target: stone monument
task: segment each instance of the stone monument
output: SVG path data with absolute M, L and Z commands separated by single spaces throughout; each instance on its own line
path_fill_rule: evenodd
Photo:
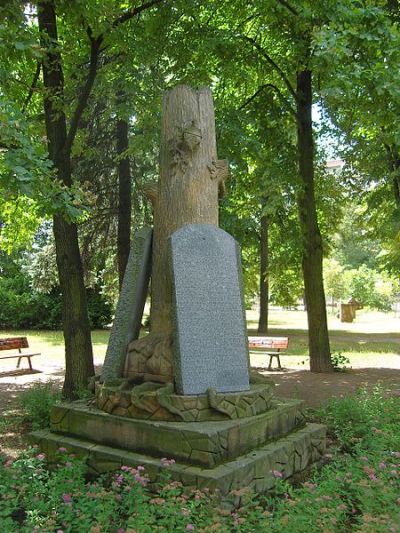
M 171 253 L 171 269 L 173 280 L 173 302 L 175 330 L 175 380 L 177 392 L 184 395 L 205 394 L 209 388 L 213 388 L 218 392 L 235 392 L 249 390 L 249 358 L 241 274 L 240 250 L 237 243 L 230 235 L 213 225 L 200 224 L 184 225 L 170 237 Z
M 122 375 L 125 366 L 127 347 L 131 341 L 138 339 L 148 290 L 151 266 L 152 228 L 144 227 L 136 232 L 132 241 L 131 248 L 122 284 L 120 297 L 118 303 L 101 375 L 102 382 Z
M 104 371 L 96 385 L 94 401 L 80 401 L 58 405 L 52 409 L 50 430 L 34 432 L 33 437 L 51 460 L 59 446 L 85 456 L 89 470 L 98 474 L 124 465 L 144 465 L 151 479 L 156 479 L 161 468 L 160 457 L 174 458 L 176 462 L 170 469 L 171 476 L 187 485 L 219 491 L 225 499 L 235 490 L 246 486 L 262 493 L 274 485 L 273 471 L 279 471 L 285 479 L 319 458 L 325 449 L 325 426 L 305 423 L 302 401 L 274 399 L 272 380 L 249 369 L 249 364 L 242 292 L 240 259 L 237 245 L 233 238 L 218 228 L 218 200 L 228 173 L 226 161 L 217 159 L 212 98 L 209 89 L 194 90 L 186 86 L 178 86 L 164 96 L 159 182 L 148 186 L 146 192 L 154 207 L 154 225 L 151 264 L 152 299 L 149 335 L 130 341 L 124 366 L 123 351 L 133 324 L 138 324 L 146 282 L 131 274 L 124 280 L 114 330 L 110 340 Z M 132 264 L 148 265 L 147 253 L 143 251 L 136 254 Z M 135 319 L 126 319 L 126 310 L 131 304 Z M 140 285 L 141 290 L 132 289 L 131 283 Z

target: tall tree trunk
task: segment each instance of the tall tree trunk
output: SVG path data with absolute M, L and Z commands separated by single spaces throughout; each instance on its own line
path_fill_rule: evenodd
M 118 160 L 118 192 L 119 196 L 118 213 L 118 225 L 117 250 L 119 281 L 119 288 L 121 288 L 127 262 L 130 250 L 131 216 L 132 207 L 131 204 L 131 178 L 129 157 L 126 155 Z M 117 151 L 118 155 L 123 154 L 128 148 L 128 124 L 127 120 L 123 118 L 118 118 L 116 129 Z
M 400 207 L 400 156 L 399 151 L 396 146 L 384 144 L 387 154 L 389 169 L 392 177 L 393 191 L 397 209 Z
M 173 325 L 172 302 L 172 281 L 170 273 L 168 257 L 168 238 L 178 229 L 186 224 L 209 224 L 218 225 L 218 195 L 221 184 L 228 174 L 226 161 L 217 161 L 217 151 L 215 135 L 215 123 L 212 96 L 209 89 L 203 88 L 197 91 L 181 84 L 165 94 L 163 102 L 160 154 L 160 175 L 159 182 L 147 188 L 147 196 L 152 200 L 154 211 L 154 225 L 152 271 L 152 301 L 150 322 L 151 326 L 150 336 L 132 342 L 129 348 L 126 376 L 155 381 L 168 382 L 173 381 L 173 357 L 171 345 Z
M 268 241 L 269 225 L 269 220 L 267 216 L 263 215 L 261 217 L 260 253 L 260 308 L 259 315 L 258 334 L 265 334 L 268 332 L 269 288 L 269 245 Z
M 56 246 L 56 255 L 59 278 L 63 299 L 63 323 L 65 346 L 66 373 L 63 390 L 64 396 L 70 399 L 77 398 L 80 389 L 86 388 L 90 377 L 94 375 L 93 357 L 81 258 L 79 250 L 77 224 L 67 222 L 61 215 L 55 215 L 54 220 L 54 234 Z M 68 187 L 72 185 L 70 151 L 65 149 L 67 136 L 66 119 L 61 104 L 64 98 L 64 81 L 60 54 L 57 47 L 57 25 L 54 0 L 47 0 L 38 3 L 38 18 L 42 45 L 47 51 L 43 63 L 43 79 L 46 92 L 44 106 L 49 156 L 53 163 L 59 180 Z
M 302 185 L 298 198 L 299 214 L 303 243 L 303 257 L 302 261 L 305 291 L 307 306 L 310 366 L 312 372 L 327 372 L 332 371 L 332 367 L 327 322 L 326 304 L 323 283 L 323 272 L 322 265 L 323 255 L 321 234 L 318 226 L 314 190 L 314 151 L 312 127 L 312 74 L 308 69 L 297 73 L 297 84 L 296 89 L 297 111 L 296 109 L 299 168 Z

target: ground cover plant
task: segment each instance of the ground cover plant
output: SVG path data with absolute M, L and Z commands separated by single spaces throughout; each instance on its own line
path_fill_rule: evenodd
M 234 491 L 230 497 L 237 505 L 233 509 L 221 504 L 207 490 L 187 492 L 179 483 L 171 480 L 168 469 L 171 461 L 164 459 L 165 473 L 163 479 L 149 491 L 149 481 L 145 470 L 140 464 L 133 468 L 124 465 L 120 471 L 89 481 L 85 478 L 84 463 L 61 448 L 57 467 L 51 471 L 46 470 L 46 456 L 33 449 L 13 461 L 4 461 L 0 468 L 0 520 L 4 532 L 94 532 L 143 533 L 155 531 L 218 531 L 250 532 L 254 531 L 291 532 L 340 532 L 344 531 L 381 532 L 397 532 L 400 524 L 400 397 L 387 397 L 381 387 L 371 391 L 361 390 L 357 396 L 333 400 L 313 416 L 328 424 L 329 434 L 333 443 L 320 466 L 312 469 L 302 481 L 294 484 L 282 480 L 280 470 L 272 471 L 277 482 L 274 491 L 266 496 L 257 495 L 246 489 Z

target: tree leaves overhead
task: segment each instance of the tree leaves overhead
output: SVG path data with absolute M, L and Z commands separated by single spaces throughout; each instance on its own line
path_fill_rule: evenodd
M 318 218 L 326 244 L 325 253 L 332 251 L 342 212 L 352 194 L 355 202 L 366 188 L 365 213 L 370 228 L 385 244 L 386 255 L 381 257 L 394 268 L 397 258 L 397 236 L 400 226 L 393 186 L 397 170 L 388 164 L 389 154 L 396 155 L 400 142 L 398 123 L 400 97 L 399 68 L 400 56 L 398 15 L 387 2 L 344 0 L 291 1 L 259 0 L 161 1 L 135 18 L 128 18 L 140 2 L 101 0 L 68 2 L 57 1 L 59 40 L 65 79 L 65 96 L 58 104 L 71 123 L 90 68 L 91 39 L 102 37 L 97 75 L 71 149 L 75 187 L 67 189 L 55 181 L 44 138 L 44 119 L 40 104 L 44 92 L 40 64 L 44 55 L 38 33 L 35 5 L 11 0 L 0 7 L 0 171 L 2 246 L 9 246 L 19 229 L 28 238 L 41 218 L 59 211 L 72 220 L 87 214 L 81 228 L 82 239 L 94 243 L 89 255 L 104 242 L 112 243 L 115 233 L 115 172 L 116 156 L 113 129 L 116 116 L 128 117 L 130 126 L 129 154 L 133 170 L 136 226 L 151 218 L 150 209 L 139 193 L 144 182 L 156 179 L 161 101 L 163 90 L 178 83 L 211 86 L 215 98 L 219 156 L 230 159 L 231 176 L 221 207 L 221 223 L 241 241 L 251 262 L 256 261 L 261 213 L 269 216 L 272 222 L 271 239 L 277 252 L 285 239 L 282 255 L 272 259 L 271 268 L 279 275 L 286 256 L 289 268 L 299 269 L 299 234 L 295 202 L 299 184 L 296 162 L 296 129 L 294 117 L 296 71 L 308 64 L 315 74 L 315 102 L 319 101 L 325 118 L 324 130 L 340 141 L 350 170 L 337 179 L 323 172 L 325 154 L 320 150 L 316 181 Z M 17 197 L 32 221 L 19 224 L 12 208 Z M 311 50 L 306 50 L 304 35 L 310 36 Z M 117 94 L 122 91 L 126 97 L 117 104 Z

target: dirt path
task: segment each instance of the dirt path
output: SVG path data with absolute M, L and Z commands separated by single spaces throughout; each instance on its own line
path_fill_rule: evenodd
M 315 408 L 324 403 L 331 398 L 336 398 L 354 394 L 361 387 L 365 386 L 372 387 L 379 384 L 390 394 L 400 395 L 400 369 L 380 368 L 359 368 L 344 372 L 337 372 L 330 374 L 315 374 L 305 370 L 291 370 L 281 373 L 282 372 L 267 373 L 274 381 L 276 385 L 275 396 L 303 399 L 308 407 Z

